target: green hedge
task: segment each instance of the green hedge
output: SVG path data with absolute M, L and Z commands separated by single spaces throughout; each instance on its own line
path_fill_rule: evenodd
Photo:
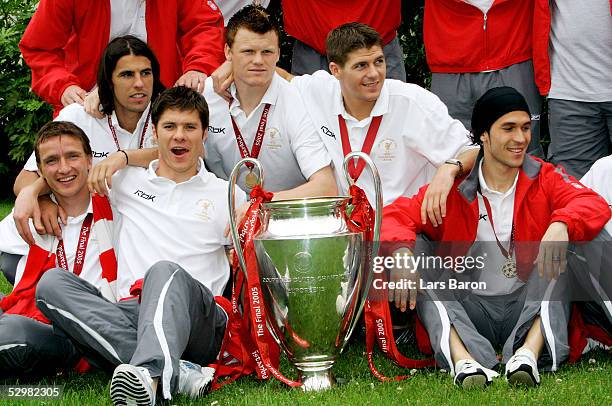
M 0 150 L 8 152 L 0 156 L 0 177 L 7 179 L 0 185 L 0 198 L 12 196 L 12 184 L 14 178 L 31 152 L 37 130 L 52 117 L 52 109 L 30 90 L 31 78 L 30 71 L 19 52 L 18 43 L 37 4 L 38 0 L 0 0 Z M 402 16 L 404 21 L 400 29 L 399 38 L 404 50 L 408 81 L 428 86 L 430 75 L 426 66 L 422 41 L 422 16 L 423 0 L 404 2 Z M 281 58 L 280 65 L 287 68 L 290 64 L 292 41 L 290 37 L 284 35 L 281 39 Z M 282 17 L 279 0 L 273 0 L 269 8 L 270 12 L 278 17 L 282 27 Z
M 52 109 L 42 101 L 30 90 L 31 78 L 30 71 L 20 54 L 18 43 L 38 2 L 33 0 L 0 0 L 0 148 L 9 153 L 1 155 L 0 162 L 0 177 L 10 180 L 1 183 L 0 196 L 10 196 L 12 188 L 12 179 L 32 150 L 34 137 L 38 129 L 52 117 Z

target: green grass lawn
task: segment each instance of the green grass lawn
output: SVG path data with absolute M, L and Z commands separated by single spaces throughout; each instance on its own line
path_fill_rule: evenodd
M 297 389 L 290 389 L 275 381 L 263 383 L 249 377 L 243 378 L 202 399 L 194 400 L 180 396 L 173 398 L 171 405 L 288 405 L 330 404 L 335 405 L 446 405 L 514 404 L 553 405 L 612 405 L 612 357 L 602 352 L 593 353 L 577 366 L 563 366 L 558 373 L 543 374 L 541 387 L 534 389 L 523 389 L 509 388 L 503 379 L 497 379 L 488 389 L 464 391 L 454 387 L 450 375 L 433 370 L 422 370 L 417 372 L 413 378 L 402 382 L 380 383 L 369 372 L 363 351 L 364 345 L 353 345 L 339 360 L 335 369 L 336 376 L 347 379 L 347 383 L 326 392 L 318 393 L 304 393 Z M 108 392 L 110 374 L 99 372 L 86 375 L 75 375 L 45 379 L 41 384 L 65 385 L 61 405 L 78 405 L 111 404 Z M 385 374 L 406 372 L 393 367 L 384 359 L 378 356 L 377 361 Z M 282 369 L 290 375 L 291 369 L 284 362 Z M 11 404 L 32 404 L 28 400 Z M 15 380 L 3 382 L 7 384 L 14 384 Z M 48 401 L 44 404 L 55 403 Z
M 364 353 L 366 347 L 360 343 L 351 345 L 338 361 L 335 370 L 336 376 L 345 379 L 346 383 L 329 391 L 320 393 L 303 393 L 299 390 L 287 388 L 277 381 L 262 383 L 250 377 L 243 378 L 202 399 L 194 400 L 179 396 L 172 400 L 171 405 L 264 405 L 273 404 L 293 406 L 319 404 L 342 405 L 436 405 L 440 404 L 465 405 L 496 404 L 571 405 L 612 405 L 612 354 L 601 351 L 590 354 L 578 365 L 564 365 L 558 372 L 542 374 L 542 386 L 533 390 L 509 388 L 503 379 L 498 379 L 485 390 L 464 391 L 454 387 L 449 375 L 433 369 L 417 371 L 413 378 L 400 382 L 380 383 L 369 371 Z M 0 398 L 0 404 L 22 405 L 43 404 L 48 405 L 57 404 L 78 406 L 111 404 L 108 392 L 110 373 L 97 372 L 84 375 L 72 374 L 45 379 L 36 383 L 51 385 L 64 385 L 64 392 L 61 401 L 10 401 Z M 407 372 L 395 367 L 381 356 L 377 356 L 376 361 L 382 373 L 388 376 L 403 374 Z M 12 201 L 0 202 L 0 219 L 9 213 L 12 206 Z M 0 275 L 0 291 L 7 293 L 11 288 L 4 278 Z M 294 372 L 285 360 L 281 368 L 287 375 L 295 377 Z M 6 379 L 0 384 L 17 384 L 16 380 Z

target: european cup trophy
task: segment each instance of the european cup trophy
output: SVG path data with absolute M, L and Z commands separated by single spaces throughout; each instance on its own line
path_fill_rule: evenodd
M 348 162 L 356 158 L 363 159 L 372 173 L 375 183 L 375 216 L 373 242 L 366 244 L 362 233 L 349 231 L 343 210 L 350 210 L 349 197 L 326 197 L 283 200 L 264 203 L 259 213 L 262 226 L 254 241 L 268 327 L 291 363 L 298 371 L 303 390 L 308 391 L 324 390 L 333 386 L 335 381 L 331 369 L 347 342 L 359 319 L 372 279 L 371 266 L 366 266 L 367 252 L 371 248 L 373 256 L 377 253 L 382 213 L 382 197 L 380 181 L 377 170 L 368 155 L 360 152 L 354 152 L 347 155 L 344 162 L 344 170 L 350 186 L 353 182 L 347 171 Z M 240 246 L 235 216 L 235 201 L 233 193 L 240 167 L 249 162 L 258 168 L 261 183 L 263 179 L 262 169 L 257 159 L 245 158 L 236 165 L 230 177 L 229 196 L 231 234 L 241 267 L 246 270 L 244 256 Z

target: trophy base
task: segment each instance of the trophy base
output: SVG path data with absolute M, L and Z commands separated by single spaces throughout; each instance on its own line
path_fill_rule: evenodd
M 330 369 L 322 371 L 311 371 L 307 372 L 303 371 L 300 371 L 300 376 L 299 380 L 302 384 L 301 388 L 305 392 L 318 391 L 322 391 L 330 389 L 337 384 L 332 374 Z
M 330 389 L 336 385 L 336 380 L 331 371 L 335 361 L 326 357 L 322 357 L 328 359 L 322 360 L 314 360 L 310 359 L 309 361 L 296 362 L 294 366 L 298 369 L 299 375 L 298 379 L 302 384 L 301 388 L 305 392 L 318 392 Z

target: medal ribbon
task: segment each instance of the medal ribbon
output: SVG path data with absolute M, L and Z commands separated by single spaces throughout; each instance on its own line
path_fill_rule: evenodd
M 83 223 L 79 235 L 73 269 L 73 273 L 78 276 L 81 274 L 84 264 L 88 240 L 90 235 L 93 218 L 93 213 L 88 213 Z M 56 255 L 59 267 L 67 271 L 69 271 L 63 240 L 60 240 L 56 251 Z
M 373 117 L 368 129 L 361 151 L 369 155 L 371 151 L 379 128 L 382 120 L 382 115 Z M 349 138 L 347 126 L 345 121 L 341 114 L 339 114 L 338 118 L 344 157 L 345 156 L 352 151 Z M 354 158 L 348 164 L 348 168 L 351 178 L 356 182 L 365 167 L 365 162 L 361 159 L 356 166 Z
M 260 119 L 256 134 L 250 152 L 238 127 L 232 115 L 230 114 L 231 121 L 239 150 L 242 158 L 248 157 L 257 159 L 259 154 L 265 133 L 268 115 L 271 106 L 268 102 L 264 107 Z M 246 163 L 247 167 L 252 169 L 254 164 Z M 233 99 L 230 102 L 230 108 L 232 103 Z
M 149 123 L 151 114 L 150 107 L 147 115 L 143 129 L 141 133 L 139 144 L 139 149 L 142 149 L 144 144 L 144 140 L 145 134 L 148 128 Z M 109 129 L 110 129 L 112 135 L 118 151 L 119 150 L 121 149 L 118 138 L 116 132 L 116 131 L 112 123 L 112 120 L 110 115 L 107 116 L 107 117 Z
M 497 244 L 501 251 L 503 256 L 508 259 L 510 259 L 512 255 L 514 249 L 515 237 L 515 225 L 513 220 L 511 231 L 510 241 L 508 250 L 505 249 L 499 240 L 496 233 L 494 225 L 492 216 L 492 212 L 490 204 L 487 198 L 481 192 L 480 194 L 483 199 L 486 208 L 487 214 L 495 236 Z

